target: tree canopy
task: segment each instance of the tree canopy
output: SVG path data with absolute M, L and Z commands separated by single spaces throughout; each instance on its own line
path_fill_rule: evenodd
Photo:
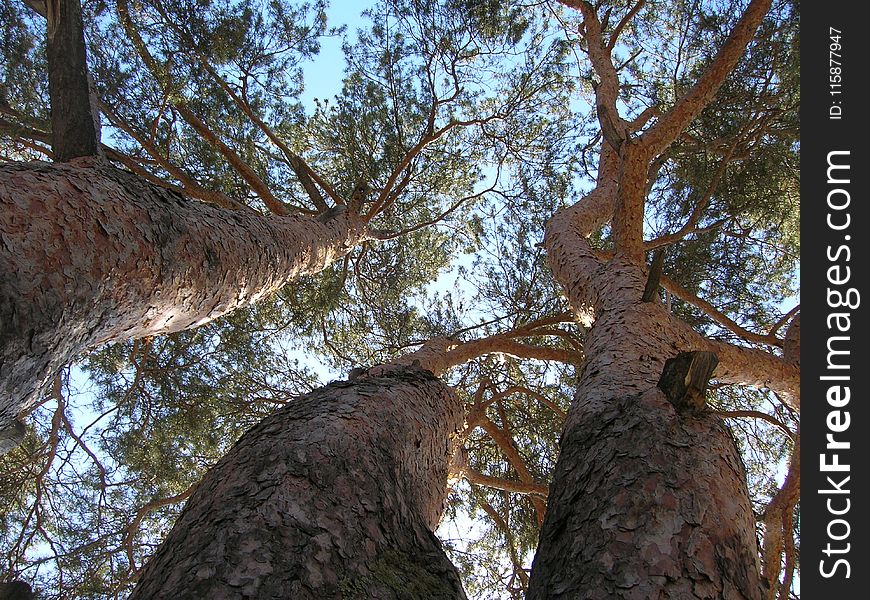
M 157 185 L 220 207 L 269 215 L 324 215 L 352 205 L 376 234 L 318 273 L 304 276 L 269 297 L 195 329 L 96 348 L 62 371 L 42 403 L 30 414 L 25 442 L 0 458 L 0 579 L 32 581 L 41 598 L 124 598 L 201 477 L 247 429 L 279 407 L 357 367 L 386 363 L 437 336 L 480 347 L 445 375 L 465 404 L 464 465 L 451 482 L 448 511 L 439 532 L 471 598 L 524 598 L 562 431 L 581 367 L 590 324 L 568 300 L 552 274 L 542 242 L 546 222 L 557 209 L 574 204 L 595 186 L 602 145 L 610 136 L 600 90 L 617 84 L 616 108 L 642 129 L 687 92 L 713 60 L 748 3 L 741 1 L 542 2 L 450 0 L 379 0 L 346 27 L 328 22 L 327 3 L 280 0 L 84 0 L 89 66 L 99 100 L 105 157 Z M 663 268 L 654 298 L 704 336 L 782 357 L 787 327 L 799 310 L 799 4 L 776 0 L 741 58 L 713 99 L 670 146 L 659 152 L 646 176 L 643 257 L 662 253 Z M 714 381 L 708 402 L 728 422 L 745 463 L 764 564 L 779 599 L 795 597 L 799 546 L 798 411 L 778 390 L 730 385 Z M 51 160 L 44 18 L 27 1 L 0 5 L 0 154 L 5 161 Z M 325 38 L 343 39 L 344 65 L 316 63 L 319 77 L 340 82 L 333 97 L 305 101 L 306 74 Z M 594 21 L 613 56 L 615 84 L 596 62 Z M 604 224 L 589 239 L 603 256 L 616 247 L 612 227 Z

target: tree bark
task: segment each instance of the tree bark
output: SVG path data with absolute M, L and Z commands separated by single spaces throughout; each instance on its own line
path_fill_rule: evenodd
M 270 293 L 296 277 L 320 271 L 366 237 L 366 225 L 347 211 L 326 222 L 300 216 L 266 217 L 249 210 L 232 211 L 192 201 L 97 160 L 85 158 L 62 164 L 6 164 L 0 169 L 0 429 L 36 402 L 55 371 L 77 354 L 96 344 L 177 331 L 200 325 Z
M 380 367 L 377 374 L 328 385 L 288 405 L 247 432 L 234 447 L 203 479 L 173 529 L 144 570 L 131 599 L 337 598 L 420 599 L 465 599 L 458 575 L 433 534 L 445 503 L 448 466 L 463 419 L 462 403 L 438 378 L 417 367 Z
M 733 599 L 762 599 L 763 595 L 753 517 L 741 461 L 730 432 L 713 413 L 679 415 L 658 389 L 653 389 L 639 395 L 627 395 L 606 404 L 590 404 L 575 411 L 572 429 L 565 431 L 529 587 L 528 599 L 634 599 L 638 600 Z
M 759 600 L 764 598 L 753 515 L 740 456 L 730 433 L 718 417 L 705 410 L 677 411 L 657 385 L 667 360 L 687 351 L 714 349 L 710 343 L 666 311 L 661 304 L 641 302 L 646 279 L 642 267 L 617 257 L 597 268 L 595 281 L 598 315 L 584 342 L 585 360 L 575 396 L 563 430 L 560 451 L 529 586 L 528 599 L 657 599 L 714 598 Z
M 96 99 L 88 73 L 80 0 L 50 0 L 46 3 L 48 80 L 51 103 L 52 147 L 53 159 L 58 162 L 66 162 L 74 158 L 99 155 L 100 151 L 100 130 Z
M 643 260 L 643 225 L 649 165 L 702 110 L 737 63 L 770 4 L 768 0 L 752 0 L 716 56 L 692 88 L 650 127 L 632 139 L 627 134 L 634 126 L 619 117 L 616 107 L 620 88 L 611 55 L 616 39 L 604 44 L 595 8 L 589 2 L 562 1 L 581 10 L 590 59 L 601 82 L 595 93 L 603 135 L 596 188 L 575 205 L 558 210 L 546 225 L 544 244 L 551 269 L 577 315 L 592 325 L 584 342 L 585 359 L 576 393 L 563 428 L 560 451 L 528 588 L 529 600 L 582 599 L 684 600 L 688 598 L 742 600 L 765 598 L 754 519 L 740 456 L 729 431 L 719 419 L 704 408 L 700 390 L 691 402 L 671 402 L 657 386 L 666 361 L 686 352 L 715 352 L 719 365 L 715 373 L 720 382 L 766 385 L 789 394 L 793 406 L 798 406 L 798 366 L 765 352 L 709 340 L 653 302 L 656 274 L 650 274 Z M 592 247 L 588 238 L 609 220 L 615 249 L 611 256 Z

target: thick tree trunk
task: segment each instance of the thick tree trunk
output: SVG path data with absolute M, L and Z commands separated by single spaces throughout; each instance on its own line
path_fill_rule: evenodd
M 365 224 L 345 212 L 325 223 L 306 217 L 265 217 L 252 211 L 230 211 L 189 200 L 94 159 L 80 159 L 64 164 L 6 164 L 0 168 L 0 430 L 36 401 L 48 380 L 57 369 L 79 353 L 96 344 L 181 330 L 204 323 L 277 289 L 298 276 L 319 271 L 365 238 Z
M 432 532 L 444 507 L 449 460 L 463 420 L 462 402 L 429 372 L 416 367 L 391 367 L 371 376 L 330 384 L 287 406 L 251 429 L 203 479 L 175 526 L 144 571 L 131 599 L 274 598 L 311 599 L 350 598 L 460 599 L 465 597 L 457 574 Z
M 608 404 L 578 410 L 573 429 L 565 432 L 529 588 L 529 599 L 634 599 L 638 600 L 735 599 L 763 599 L 753 518 L 739 453 L 727 428 L 712 413 L 680 416 L 659 390 L 651 390 L 644 394 L 619 398 Z
M 658 304 L 625 302 L 620 308 L 618 289 L 607 295 L 617 301 L 598 319 L 587 337 L 586 359 L 577 392 L 562 435 L 560 452 L 529 586 L 529 600 L 578 599 L 762 599 L 763 591 L 754 521 L 741 459 L 730 432 L 717 416 L 706 410 L 678 411 L 656 385 L 666 359 L 693 348 L 694 340 Z M 628 288 L 639 300 L 642 282 Z

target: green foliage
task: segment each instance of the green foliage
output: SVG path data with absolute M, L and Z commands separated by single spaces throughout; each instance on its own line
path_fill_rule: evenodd
M 363 209 L 385 239 L 365 243 L 320 273 L 302 278 L 257 305 L 192 331 L 97 349 L 63 382 L 61 400 L 50 400 L 33 415 L 25 444 L 0 459 L 0 576 L 12 573 L 36 582 L 46 597 L 123 598 L 139 568 L 169 529 L 193 483 L 252 425 L 278 406 L 352 368 L 386 362 L 439 334 L 466 341 L 510 331 L 569 310 L 539 245 L 547 218 L 591 189 L 600 134 L 589 95 L 596 80 L 577 35 L 578 13 L 555 7 L 486 0 L 383 0 L 366 12 L 364 28 L 343 42 L 346 64 L 319 75 L 341 81 L 337 95 L 304 107 L 302 65 L 314 57 L 324 36 L 347 33 L 327 27 L 325 1 L 298 4 L 284 0 L 139 0 L 129 3 L 131 19 L 151 58 L 144 58 L 120 23 L 115 3 L 84 2 L 91 67 L 105 110 L 104 140 L 155 177 L 187 186 L 175 168 L 203 187 L 263 207 L 245 176 L 183 116 L 191 110 L 293 211 L 317 212 L 290 159 L 247 112 L 254 114 L 343 199 L 362 181 L 373 189 Z M 779 319 L 796 290 L 799 247 L 799 102 L 798 5 L 777 2 L 755 42 L 716 99 L 662 158 L 649 186 L 646 232 L 649 239 L 678 232 L 698 212 L 693 232 L 668 248 L 664 274 L 748 329 L 764 333 Z M 547 485 L 554 467 L 562 421 L 575 387 L 576 365 L 492 353 L 456 368 L 447 376 L 470 409 L 485 404 L 482 414 L 506 436 L 527 477 L 495 438 L 479 427 L 467 432 L 468 466 L 480 475 L 512 483 Z M 736 2 L 651 1 L 627 24 L 614 51 L 624 88 L 619 109 L 631 117 L 651 105 L 666 108 L 695 81 L 734 23 Z M 462 482 L 454 486 L 443 531 L 471 598 L 521 598 L 537 539 L 542 497 Z M 42 40 L 44 24 L 19 2 L 0 4 L 0 97 L 11 109 L 0 114 L 0 150 L 7 159 L 33 155 L 24 142 L 40 142 L 48 112 Z M 768 393 L 720 389 L 713 401 L 718 410 L 763 413 L 769 417 L 731 419 L 747 468 L 754 506 L 759 513 L 776 489 L 775 466 L 786 458 L 797 419 Z M 557 321 L 516 338 L 531 348 L 580 353 L 584 332 L 577 324 Z M 671 298 L 673 312 L 707 335 L 735 340 L 707 311 Z M 607 36 L 635 2 L 602 3 Z M 610 247 L 607 227 L 594 235 L 596 246 Z M 347 582 L 345 592 L 361 592 L 357 582 Z
M 31 11 L 21 2 L 4 2 L 0 8 L 0 157 L 9 160 L 22 160 L 38 155 L 17 138 L 19 133 L 26 138 L 31 136 L 25 132 L 47 132 L 45 122 L 48 117 L 46 62 L 42 32 Z M 29 115 L 29 119 L 16 119 L 13 111 Z
M 0 540 L 5 565 L 20 565 L 22 576 L 35 581 L 48 598 L 70 597 L 103 598 L 125 593 L 136 571 L 171 527 L 194 483 L 229 449 L 241 433 L 281 405 L 317 386 L 317 380 L 301 362 L 303 355 L 289 353 L 274 336 L 275 306 L 267 302 L 188 332 L 106 347 L 90 355 L 83 366 L 88 378 L 79 373 L 63 386 L 62 403 L 50 402 L 33 415 L 31 432 L 23 445 L 1 459 L 6 469 L 0 483 L 4 509 L 0 514 L 6 534 Z M 90 382 L 85 389 L 76 389 L 85 380 Z

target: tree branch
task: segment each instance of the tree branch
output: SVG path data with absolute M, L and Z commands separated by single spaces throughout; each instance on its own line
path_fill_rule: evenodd
M 630 21 L 645 4 L 645 0 L 638 0 L 616 26 L 611 34 L 609 42 L 607 44 L 607 50 L 612 52 L 623 30 Z
M 201 65 L 219 86 L 243 112 L 267 137 L 283 154 L 314 205 L 319 212 L 324 212 L 330 209 L 314 184 L 315 180 L 338 205 L 344 202 L 337 194 L 332 187 L 325 183 L 301 157 L 292 151 L 286 143 L 253 110 L 247 100 L 239 96 L 226 81 L 199 52 L 193 51 Z M 181 31 L 172 19 L 161 10 L 161 14 L 167 22 L 183 36 L 185 32 Z
M 266 184 L 241 157 L 226 144 L 182 101 L 173 101 L 173 105 L 185 121 L 207 142 L 221 154 L 248 184 L 271 212 L 277 215 L 287 216 L 290 212 L 286 205 L 275 198 Z M 124 29 L 150 73 L 159 81 L 160 68 L 157 62 L 148 49 L 130 15 L 127 0 L 117 0 L 116 8 L 119 19 Z
M 526 465 L 525 460 L 519 452 L 511 436 L 496 425 L 488 417 L 482 416 L 479 424 L 495 443 L 517 474 L 521 482 L 528 484 L 536 484 Z M 531 500 L 536 512 L 539 527 L 542 523 L 546 512 L 546 503 L 541 497 L 533 495 Z
M 757 28 L 770 8 L 771 0 L 752 0 L 710 64 L 692 88 L 685 94 L 652 126 L 639 137 L 639 142 L 643 147 L 646 155 L 652 157 L 659 154 L 672 143 L 713 98 L 721 85 L 737 64 L 754 35 Z
M 583 27 L 589 55 L 593 68 L 599 79 L 599 83 L 595 86 L 596 110 L 605 140 L 618 152 L 627 138 L 627 124 L 619 115 L 616 103 L 618 98 L 620 86 L 617 73 L 612 61 L 611 48 L 604 42 L 600 24 L 595 7 L 585 0 L 560 0 L 563 4 L 579 10 L 583 17 Z
M 778 599 L 787 600 L 792 575 L 796 560 L 793 544 L 793 515 L 795 507 L 800 498 L 800 435 L 795 437 L 788 472 L 782 486 L 770 501 L 763 515 L 764 530 L 763 551 L 763 577 L 768 581 L 768 600 Z M 782 588 L 778 585 L 781 572 L 783 552 L 786 554 L 787 573 Z
M 748 342 L 779 347 L 783 347 L 783 340 L 771 334 L 759 334 L 746 329 L 738 324 L 707 301 L 700 298 L 674 281 L 662 275 L 661 283 L 664 288 L 675 297 L 688 303 L 699 309 L 713 320 L 733 333 Z
M 504 491 L 527 495 L 537 495 L 546 498 L 549 491 L 549 486 L 541 484 L 529 483 L 525 483 L 518 481 L 514 481 L 492 476 L 486 475 L 472 469 L 466 469 L 463 474 L 464 478 L 470 483 Z
M 181 189 L 183 194 L 202 201 L 233 210 L 249 209 L 249 207 L 227 196 L 221 192 L 207 189 L 202 186 L 187 173 L 164 156 L 154 144 L 138 132 L 115 112 L 108 104 L 102 102 L 101 106 L 104 114 L 114 126 L 126 133 L 138 143 L 155 161 L 161 167 L 181 184 Z M 133 158 L 121 153 L 116 150 L 112 149 L 107 151 L 109 157 L 117 160 L 145 179 L 168 189 L 176 189 L 172 185 L 138 165 Z
M 492 518 L 498 528 L 504 534 L 508 547 L 508 551 L 513 567 L 514 571 L 520 579 L 524 591 L 528 586 L 528 576 L 517 554 L 512 532 L 507 522 L 489 503 L 482 501 L 481 506 L 486 513 Z

